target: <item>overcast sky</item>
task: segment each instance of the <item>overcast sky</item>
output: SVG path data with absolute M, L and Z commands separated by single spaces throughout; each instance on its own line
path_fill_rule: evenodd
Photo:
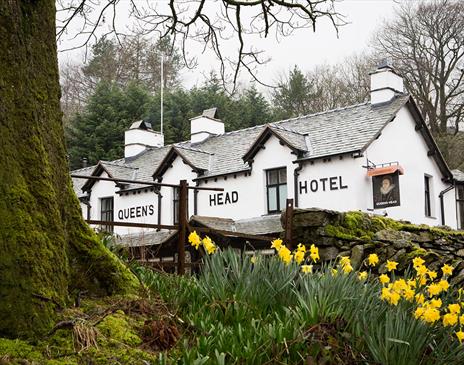
M 399 0 L 342 0 L 336 3 L 336 10 L 345 16 L 345 20 L 350 23 L 340 28 L 338 37 L 331 23 L 325 19 L 320 19 L 317 24 L 315 33 L 308 29 L 298 31 L 291 36 L 283 39 L 279 42 L 273 37 L 264 40 L 258 39 L 258 47 L 266 51 L 266 55 L 272 59 L 259 69 L 259 76 L 263 81 L 273 84 L 283 72 L 286 72 L 296 64 L 304 71 L 308 71 L 316 65 L 325 63 L 334 64 L 355 53 L 360 53 L 368 47 L 373 33 L 384 21 L 394 17 L 394 10 L 398 5 Z M 198 65 L 194 72 L 188 70 L 182 73 L 182 81 L 185 87 L 190 87 L 205 80 L 203 75 L 217 68 L 217 63 L 210 54 L 200 55 L 199 48 L 191 48 L 190 53 L 198 56 Z M 70 61 L 79 62 L 83 56 L 83 49 L 59 53 L 60 63 Z M 63 41 L 59 43 L 59 48 L 63 49 L 69 46 L 70 41 Z M 126 19 L 121 19 L 121 22 L 130 22 Z M 246 84 L 247 78 L 241 77 Z

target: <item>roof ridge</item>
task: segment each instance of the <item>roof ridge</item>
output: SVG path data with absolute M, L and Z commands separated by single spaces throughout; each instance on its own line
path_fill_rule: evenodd
M 133 169 L 137 170 L 138 168 L 130 166 L 129 166 L 124 163 L 124 165 L 120 164 L 119 164 L 114 163 L 114 161 L 110 161 L 100 160 L 101 163 L 104 164 L 113 166 L 126 168 Z M 119 160 L 114 160 L 117 161 Z
M 270 123 L 270 127 L 273 128 L 284 131 L 289 132 L 303 136 L 305 136 L 305 134 L 292 129 L 287 127 L 279 126 L 271 124 Z
M 181 149 L 190 150 L 190 151 L 204 153 L 209 155 L 213 155 L 213 153 L 206 151 L 194 148 L 189 146 L 190 147 L 182 146 L 174 146 Z

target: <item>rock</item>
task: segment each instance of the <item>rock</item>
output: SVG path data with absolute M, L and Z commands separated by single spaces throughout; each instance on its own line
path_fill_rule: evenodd
M 421 243 L 428 243 L 433 241 L 433 237 L 431 233 L 430 232 L 422 231 L 413 235 L 413 239 L 411 240 Z
M 387 242 L 393 242 L 393 243 L 401 240 L 410 241 L 411 241 L 412 235 L 410 232 L 398 231 L 391 229 L 386 229 L 378 231 L 374 235 L 374 239 L 377 240 Z
M 463 282 L 464 280 L 464 269 L 461 270 L 461 271 L 450 280 L 450 284 L 453 286 L 457 286 Z
M 351 251 L 351 264 L 355 270 L 359 269 L 364 257 L 364 250 L 363 245 L 357 245 L 353 247 Z
M 443 238 L 440 238 L 435 240 L 432 242 L 436 245 L 443 246 L 441 245 L 445 245 L 449 242 L 447 240 Z
M 460 257 L 464 257 L 464 249 L 459 249 L 461 250 L 457 250 L 455 254 Z
M 328 261 L 335 260 L 339 254 L 341 252 L 335 247 L 325 247 L 319 249 L 319 254 L 322 262 L 323 261 Z
M 412 245 L 411 241 L 405 240 L 406 239 L 401 239 L 393 242 L 393 247 L 397 249 L 407 248 L 412 246 Z

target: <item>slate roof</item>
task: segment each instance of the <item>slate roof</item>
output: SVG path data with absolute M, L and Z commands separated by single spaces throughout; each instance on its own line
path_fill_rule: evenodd
M 384 126 L 395 117 L 400 108 L 406 104 L 410 98 L 407 94 L 396 96 L 390 103 L 373 106 L 368 102 L 351 106 L 263 125 L 225 133 L 217 136 L 212 136 L 203 141 L 193 144 L 189 141 L 174 144 L 158 148 L 152 147 L 133 157 L 102 163 L 112 170 L 114 178 L 126 178 L 131 169 L 136 169 L 136 179 L 149 182 L 154 181 L 152 176 L 170 150 L 174 146 L 194 165 L 205 171 L 200 178 L 203 178 L 250 170 L 249 164 L 242 158 L 267 126 L 297 149 L 304 152 L 299 158 L 304 159 L 320 158 L 327 156 L 362 151 L 376 138 Z M 75 186 L 76 191 L 82 185 L 78 182 Z M 118 169 L 117 166 L 129 167 L 130 169 Z M 81 170 L 72 171 L 83 173 L 90 170 Z
M 281 224 L 280 214 L 270 215 L 246 219 L 235 220 L 224 218 L 201 216 L 192 216 L 190 222 L 193 223 L 199 223 L 204 226 L 218 230 L 222 230 L 253 235 L 265 235 L 275 233 L 279 233 L 284 231 Z
M 160 231 L 144 232 L 117 236 L 117 243 L 124 246 L 129 247 L 136 247 L 147 246 L 160 245 L 166 242 L 170 239 L 177 234 L 177 230 L 162 230 Z

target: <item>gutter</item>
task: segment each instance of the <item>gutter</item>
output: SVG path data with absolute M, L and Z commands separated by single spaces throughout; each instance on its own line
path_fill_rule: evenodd
M 444 195 L 455 188 L 455 185 L 453 184 L 451 185 L 439 193 L 440 204 L 441 216 L 441 223 L 444 227 L 445 223 L 445 214 L 444 199 Z

